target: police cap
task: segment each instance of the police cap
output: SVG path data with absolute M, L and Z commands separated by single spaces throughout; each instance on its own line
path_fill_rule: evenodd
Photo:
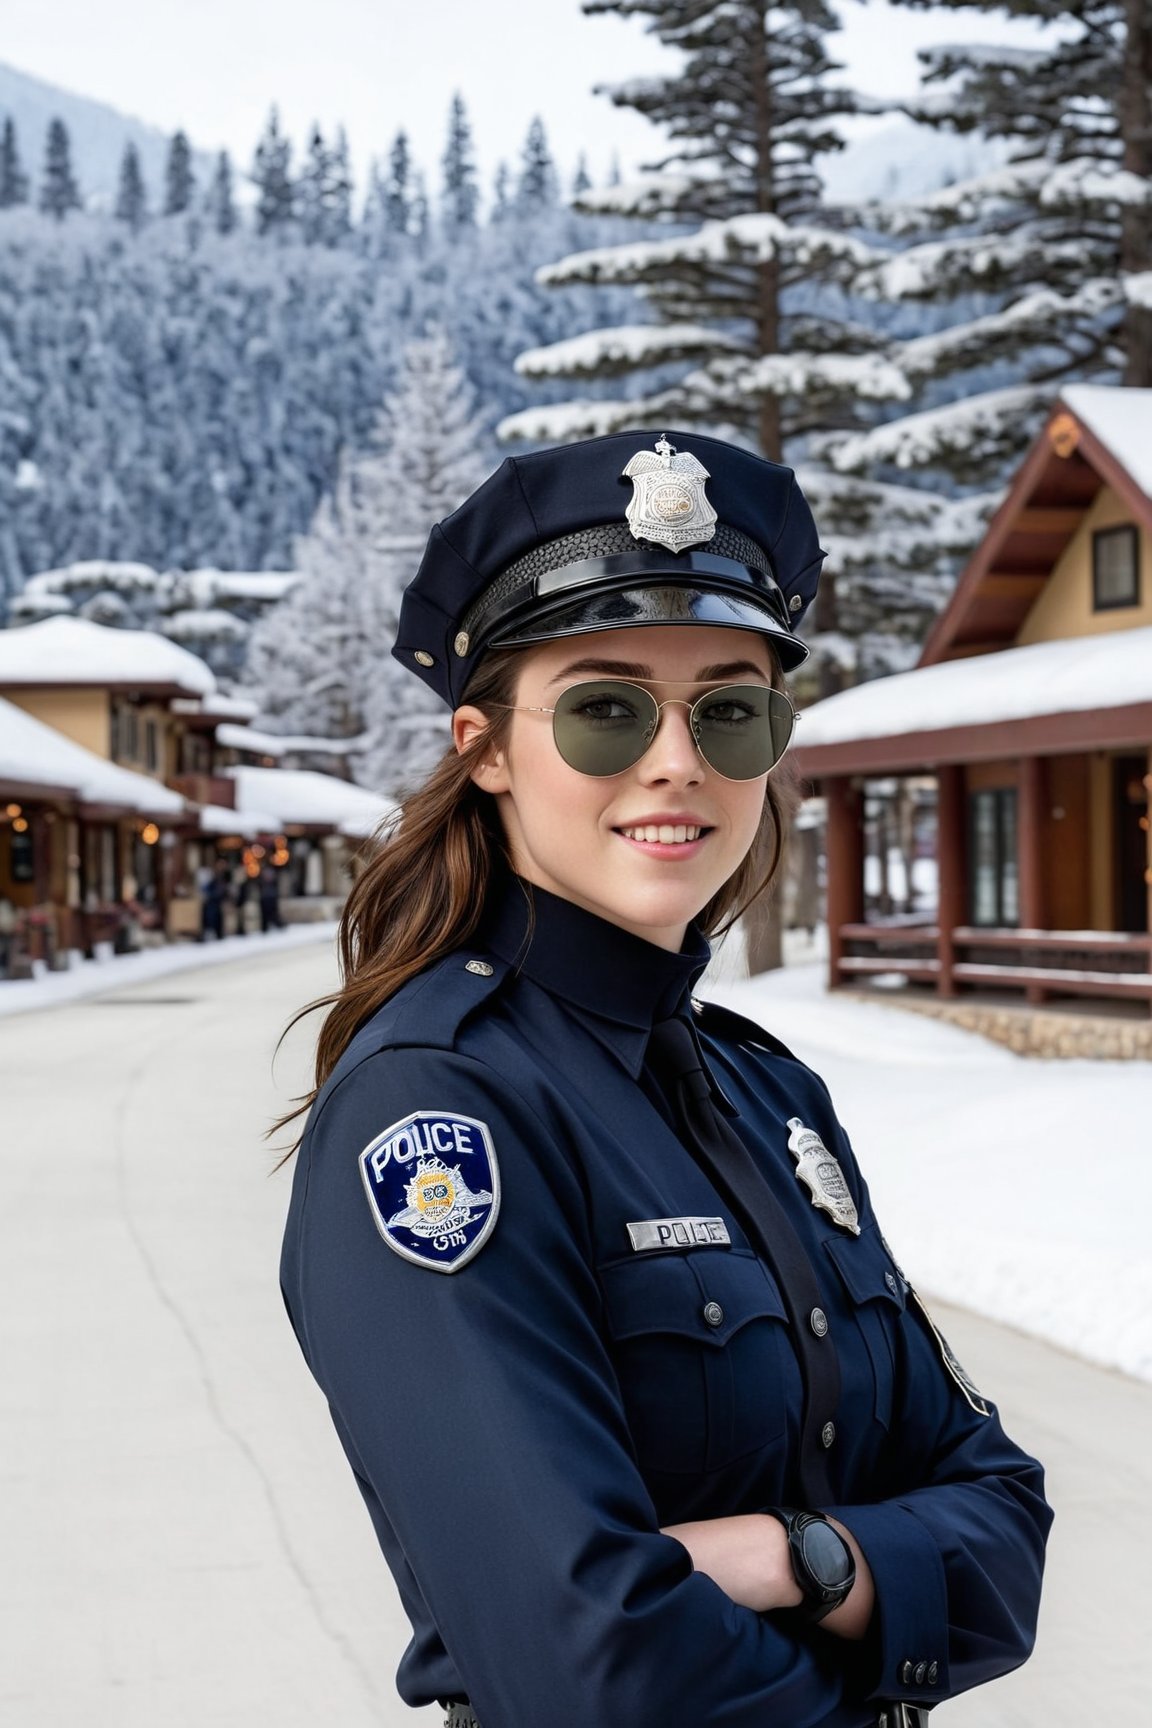
M 823 559 L 810 509 L 791 470 L 725 442 L 693 433 L 631 431 L 508 458 L 456 511 L 433 529 L 418 572 L 404 595 L 393 654 L 452 706 L 460 705 L 471 673 L 487 650 L 609 629 L 654 624 L 718 624 L 767 634 L 786 670 L 801 664 L 809 652 L 793 633 L 814 597 Z

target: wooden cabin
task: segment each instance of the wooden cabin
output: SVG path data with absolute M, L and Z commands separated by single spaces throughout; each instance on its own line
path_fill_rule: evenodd
M 1036 1003 L 1055 997 L 1126 1000 L 1152 1010 L 1152 390 L 1072 385 L 1060 397 L 911 671 L 845 691 L 803 712 L 796 751 L 801 771 L 827 800 L 827 903 L 830 983 L 841 986 L 893 975 L 947 997 L 974 991 L 1008 991 Z M 935 909 L 890 918 L 866 906 L 866 817 L 870 788 L 892 780 L 936 783 Z

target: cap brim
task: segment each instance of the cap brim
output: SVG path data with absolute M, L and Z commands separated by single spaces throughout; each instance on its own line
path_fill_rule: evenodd
M 769 637 L 784 670 L 793 670 L 808 658 L 809 648 L 783 627 L 773 615 L 750 599 L 725 591 L 709 591 L 689 586 L 656 584 L 634 588 L 624 588 L 569 599 L 518 621 L 514 620 L 490 639 L 488 647 L 513 647 L 606 630 L 664 625 L 707 625 L 741 629 Z

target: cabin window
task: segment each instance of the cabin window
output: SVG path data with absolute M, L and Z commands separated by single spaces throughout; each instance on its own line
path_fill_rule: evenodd
M 977 791 L 970 798 L 970 855 L 971 863 L 969 920 L 975 927 L 1015 927 L 1018 923 L 1017 818 L 1017 799 L 1014 787 Z
M 110 706 L 110 757 L 114 762 L 121 760 L 122 748 L 122 735 L 121 712 L 120 704 L 113 699 Z
M 157 725 L 155 720 L 150 719 L 145 722 L 145 765 L 148 771 L 155 772 L 158 766 L 158 754 Z
M 1095 531 L 1092 538 L 1093 554 L 1093 610 L 1098 611 L 1140 605 L 1139 535 L 1137 528 L 1131 524 Z

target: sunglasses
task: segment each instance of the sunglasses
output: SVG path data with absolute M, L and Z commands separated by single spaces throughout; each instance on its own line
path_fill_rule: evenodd
M 726 780 L 741 781 L 761 777 L 778 763 L 791 741 L 797 716 L 789 699 L 781 692 L 764 685 L 736 684 L 713 689 L 690 703 L 676 698 L 660 702 L 643 686 L 625 681 L 600 680 L 575 684 L 564 691 L 554 707 L 522 707 L 515 711 L 552 714 L 554 742 L 562 759 L 576 771 L 594 777 L 612 777 L 639 763 L 654 739 L 664 707 L 677 704 L 689 708 L 688 722 L 698 752 L 709 767 Z

